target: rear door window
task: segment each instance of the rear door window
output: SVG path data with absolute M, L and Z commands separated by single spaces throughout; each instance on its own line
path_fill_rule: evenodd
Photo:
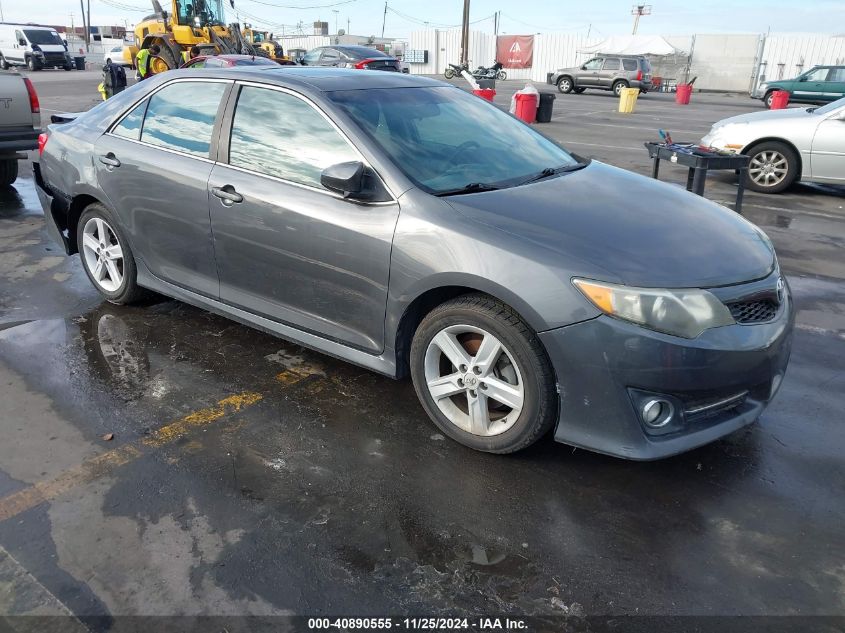
M 341 58 L 340 54 L 337 50 L 331 49 L 324 49 L 323 54 L 321 60 L 321 64 L 326 65 L 330 65 L 335 64 L 339 62 Z
M 828 81 L 833 82 L 845 82 L 845 66 L 840 68 L 832 68 L 828 77 Z
M 638 71 L 638 64 L 636 59 L 622 59 L 624 71 Z
M 606 58 L 602 67 L 602 70 L 609 71 L 615 71 L 619 70 L 620 64 L 620 58 Z
M 229 83 L 207 82 L 181 82 L 168 85 L 151 96 L 147 110 L 140 141 L 196 156 L 208 158 L 216 116 L 221 99 Z
M 112 129 L 112 134 L 133 140 L 139 140 L 145 112 L 148 101 L 145 100 L 134 108 L 123 118 L 119 124 Z

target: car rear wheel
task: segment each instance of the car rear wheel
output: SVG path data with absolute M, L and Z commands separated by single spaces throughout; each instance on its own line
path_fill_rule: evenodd
M 514 310 L 493 298 L 478 293 L 460 297 L 439 306 L 425 317 L 416 331 L 411 348 L 411 372 L 416 392 L 425 410 L 440 430 L 451 438 L 473 449 L 493 453 L 510 453 L 531 445 L 551 428 L 557 417 L 557 397 L 553 372 L 545 351 L 536 335 Z
M 762 143 L 745 152 L 750 156 L 746 185 L 751 190 L 764 193 L 779 193 L 789 187 L 798 177 L 798 159 L 794 151 L 784 143 L 772 141 Z
M 18 175 L 18 163 L 17 159 L 4 159 L 0 161 L 0 187 L 9 187 L 14 183 Z
M 611 88 L 615 96 L 620 96 L 623 89 L 628 87 L 627 82 L 623 81 L 616 81 Z
M 4 57 L 0 53 L 0 69 L 4 70 L 8 70 L 10 66 L 9 64 Z
M 77 242 L 84 270 L 94 285 L 111 303 L 122 304 L 132 303 L 146 296 L 147 292 L 138 286 L 136 281 L 137 271 L 132 252 L 110 211 L 97 202 L 87 207 L 80 218 L 77 228 Z
M 771 90 L 766 93 L 764 97 L 764 101 L 766 108 L 771 109 L 775 90 Z
M 565 94 L 569 94 L 574 88 L 572 80 L 570 77 L 562 77 L 557 81 L 557 86 L 560 93 Z

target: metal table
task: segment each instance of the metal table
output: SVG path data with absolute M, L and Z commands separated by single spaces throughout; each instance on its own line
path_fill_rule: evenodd
M 706 178 L 709 170 L 731 170 L 736 172 L 739 177 L 735 206 L 735 211 L 741 214 L 741 210 L 744 191 L 744 184 L 750 159 L 747 155 L 735 154 L 724 154 L 712 153 L 692 148 L 688 151 L 684 151 L 682 147 L 672 146 L 654 142 L 646 142 L 645 145 L 653 162 L 652 178 L 658 179 L 660 160 L 667 160 L 672 163 L 689 168 L 686 189 L 703 197 Z

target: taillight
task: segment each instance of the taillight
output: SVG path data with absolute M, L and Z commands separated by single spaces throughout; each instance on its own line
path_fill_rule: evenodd
M 23 80 L 26 86 L 29 98 L 31 110 L 32 114 L 40 113 L 40 105 L 38 97 L 33 85 L 29 78 L 24 78 Z
M 638 70 L 638 72 L 636 78 L 637 81 L 641 81 L 643 78 L 643 72 L 642 70 Z
M 370 62 L 375 61 L 372 59 L 366 59 L 360 61 L 353 66 L 357 69 L 367 69 Z
M 47 133 L 40 133 L 38 137 L 38 148 L 39 158 L 43 153 L 45 148 L 48 140 L 48 136 Z

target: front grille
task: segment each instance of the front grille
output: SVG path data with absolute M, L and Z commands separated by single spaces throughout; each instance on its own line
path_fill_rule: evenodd
M 754 301 L 736 302 L 727 304 L 731 314 L 737 323 L 744 324 L 751 324 L 762 323 L 770 321 L 776 316 L 778 310 L 778 306 L 773 300 L 756 300 Z

